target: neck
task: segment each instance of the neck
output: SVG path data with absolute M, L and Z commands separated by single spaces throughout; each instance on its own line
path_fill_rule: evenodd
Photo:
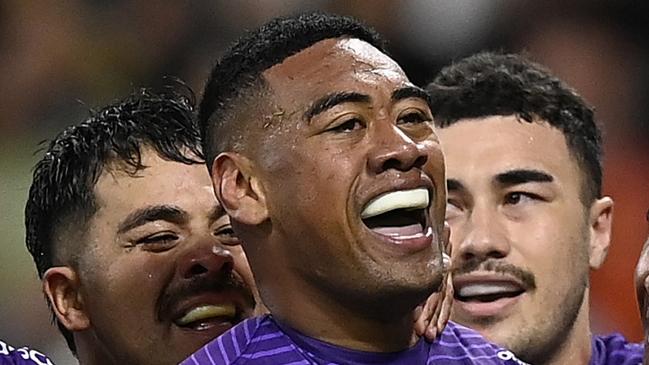
M 92 330 L 84 330 L 86 331 L 77 332 L 74 337 L 77 350 L 77 357 L 80 365 L 109 365 L 121 363 L 115 359 L 98 340 L 95 334 Z
M 283 287 L 283 293 L 301 293 L 300 297 L 279 298 L 272 303 L 267 303 L 275 319 L 288 326 L 310 337 L 348 349 L 372 352 L 392 352 L 406 349 L 414 345 L 418 339 L 414 334 L 413 308 L 406 308 L 402 310 L 395 308 L 389 315 L 381 316 L 368 316 L 369 308 L 362 312 L 339 301 L 331 300 L 332 296 L 307 287 L 295 288 L 289 288 Z
M 589 291 L 587 288 L 583 300 L 579 313 L 571 330 L 565 338 L 563 343 L 556 352 L 544 365 L 560 365 L 565 364 L 588 365 L 590 361 L 592 349 L 591 336 L 589 318 Z

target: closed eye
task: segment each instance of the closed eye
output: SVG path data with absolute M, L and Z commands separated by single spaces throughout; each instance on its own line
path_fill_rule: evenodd
M 161 233 L 157 233 L 137 240 L 136 243 L 138 245 L 143 245 L 150 246 L 148 245 L 165 246 L 169 246 L 175 244 L 179 238 L 178 235 L 172 233 L 166 232 Z
M 351 118 L 327 130 L 328 131 L 340 133 L 346 133 L 363 128 L 364 126 L 363 122 L 358 118 Z
M 238 245 L 242 243 L 235 233 L 231 226 L 225 226 L 218 229 L 214 232 L 215 237 L 223 244 L 228 245 Z

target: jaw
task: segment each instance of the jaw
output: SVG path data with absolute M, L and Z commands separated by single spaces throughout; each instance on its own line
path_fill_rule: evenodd
M 536 293 L 524 294 L 522 300 L 513 307 L 511 312 L 506 316 L 500 317 L 496 316 L 480 318 L 474 317 L 467 318 L 459 311 L 455 302 L 452 309 L 451 320 L 475 329 L 490 341 L 507 348 L 516 354 L 520 358 L 528 363 L 554 365 L 581 363 L 587 363 L 591 355 L 591 345 L 588 303 L 588 289 L 586 288 L 583 296 L 573 296 L 574 300 L 565 300 L 556 305 L 541 307 L 534 307 Z

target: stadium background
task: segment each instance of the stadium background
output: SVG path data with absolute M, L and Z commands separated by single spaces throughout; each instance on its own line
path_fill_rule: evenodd
M 315 8 L 357 16 L 387 36 L 394 57 L 414 81 L 423 85 L 446 63 L 483 49 L 525 51 L 575 87 L 597 110 L 598 119 L 606 129 L 605 192 L 616 200 L 613 244 L 604 268 L 592 275 L 592 326 L 595 333 L 620 331 L 636 342 L 642 338 L 631 274 L 647 231 L 643 216 L 649 205 L 649 112 L 649 3 L 637 1 L 471 1 L 467 0 L 357 1 L 350 0 L 186 1 L 167 0 L 61 1 L 3 0 L 0 9 L 0 338 L 16 346 L 28 345 L 45 352 L 60 364 L 73 363 L 63 341 L 51 324 L 35 270 L 24 244 L 23 210 L 33 165 L 40 155 L 37 142 L 53 137 L 58 130 L 87 116 L 90 110 L 124 95 L 139 86 L 160 86 L 165 75 L 183 78 L 199 93 L 213 61 L 243 30 L 253 28 L 276 15 Z

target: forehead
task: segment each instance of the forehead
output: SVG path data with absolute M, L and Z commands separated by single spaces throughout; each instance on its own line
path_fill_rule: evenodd
M 579 183 L 579 168 L 568 149 L 565 138 L 561 131 L 544 122 L 535 122 L 531 123 L 518 119 L 514 116 L 494 116 L 482 118 L 461 120 L 450 126 L 437 130 L 446 157 L 447 167 L 447 177 L 452 178 L 490 178 L 495 175 L 513 169 L 535 169 L 549 172 L 561 181 Z
M 351 38 L 325 39 L 303 50 L 265 71 L 263 75 L 273 91 L 274 95 L 281 101 L 312 99 L 337 91 L 354 91 L 368 94 L 385 92 L 389 94 L 395 89 L 410 84 L 404 73 L 395 61 L 365 41 Z
M 145 149 L 142 154 L 142 164 L 148 167 L 132 175 L 128 174 L 118 162 L 103 171 L 95 186 L 95 195 L 101 212 L 119 215 L 150 205 L 175 205 L 189 212 L 207 212 L 213 209 L 217 203 L 206 168 L 201 164 L 190 165 L 162 159 L 153 150 Z

